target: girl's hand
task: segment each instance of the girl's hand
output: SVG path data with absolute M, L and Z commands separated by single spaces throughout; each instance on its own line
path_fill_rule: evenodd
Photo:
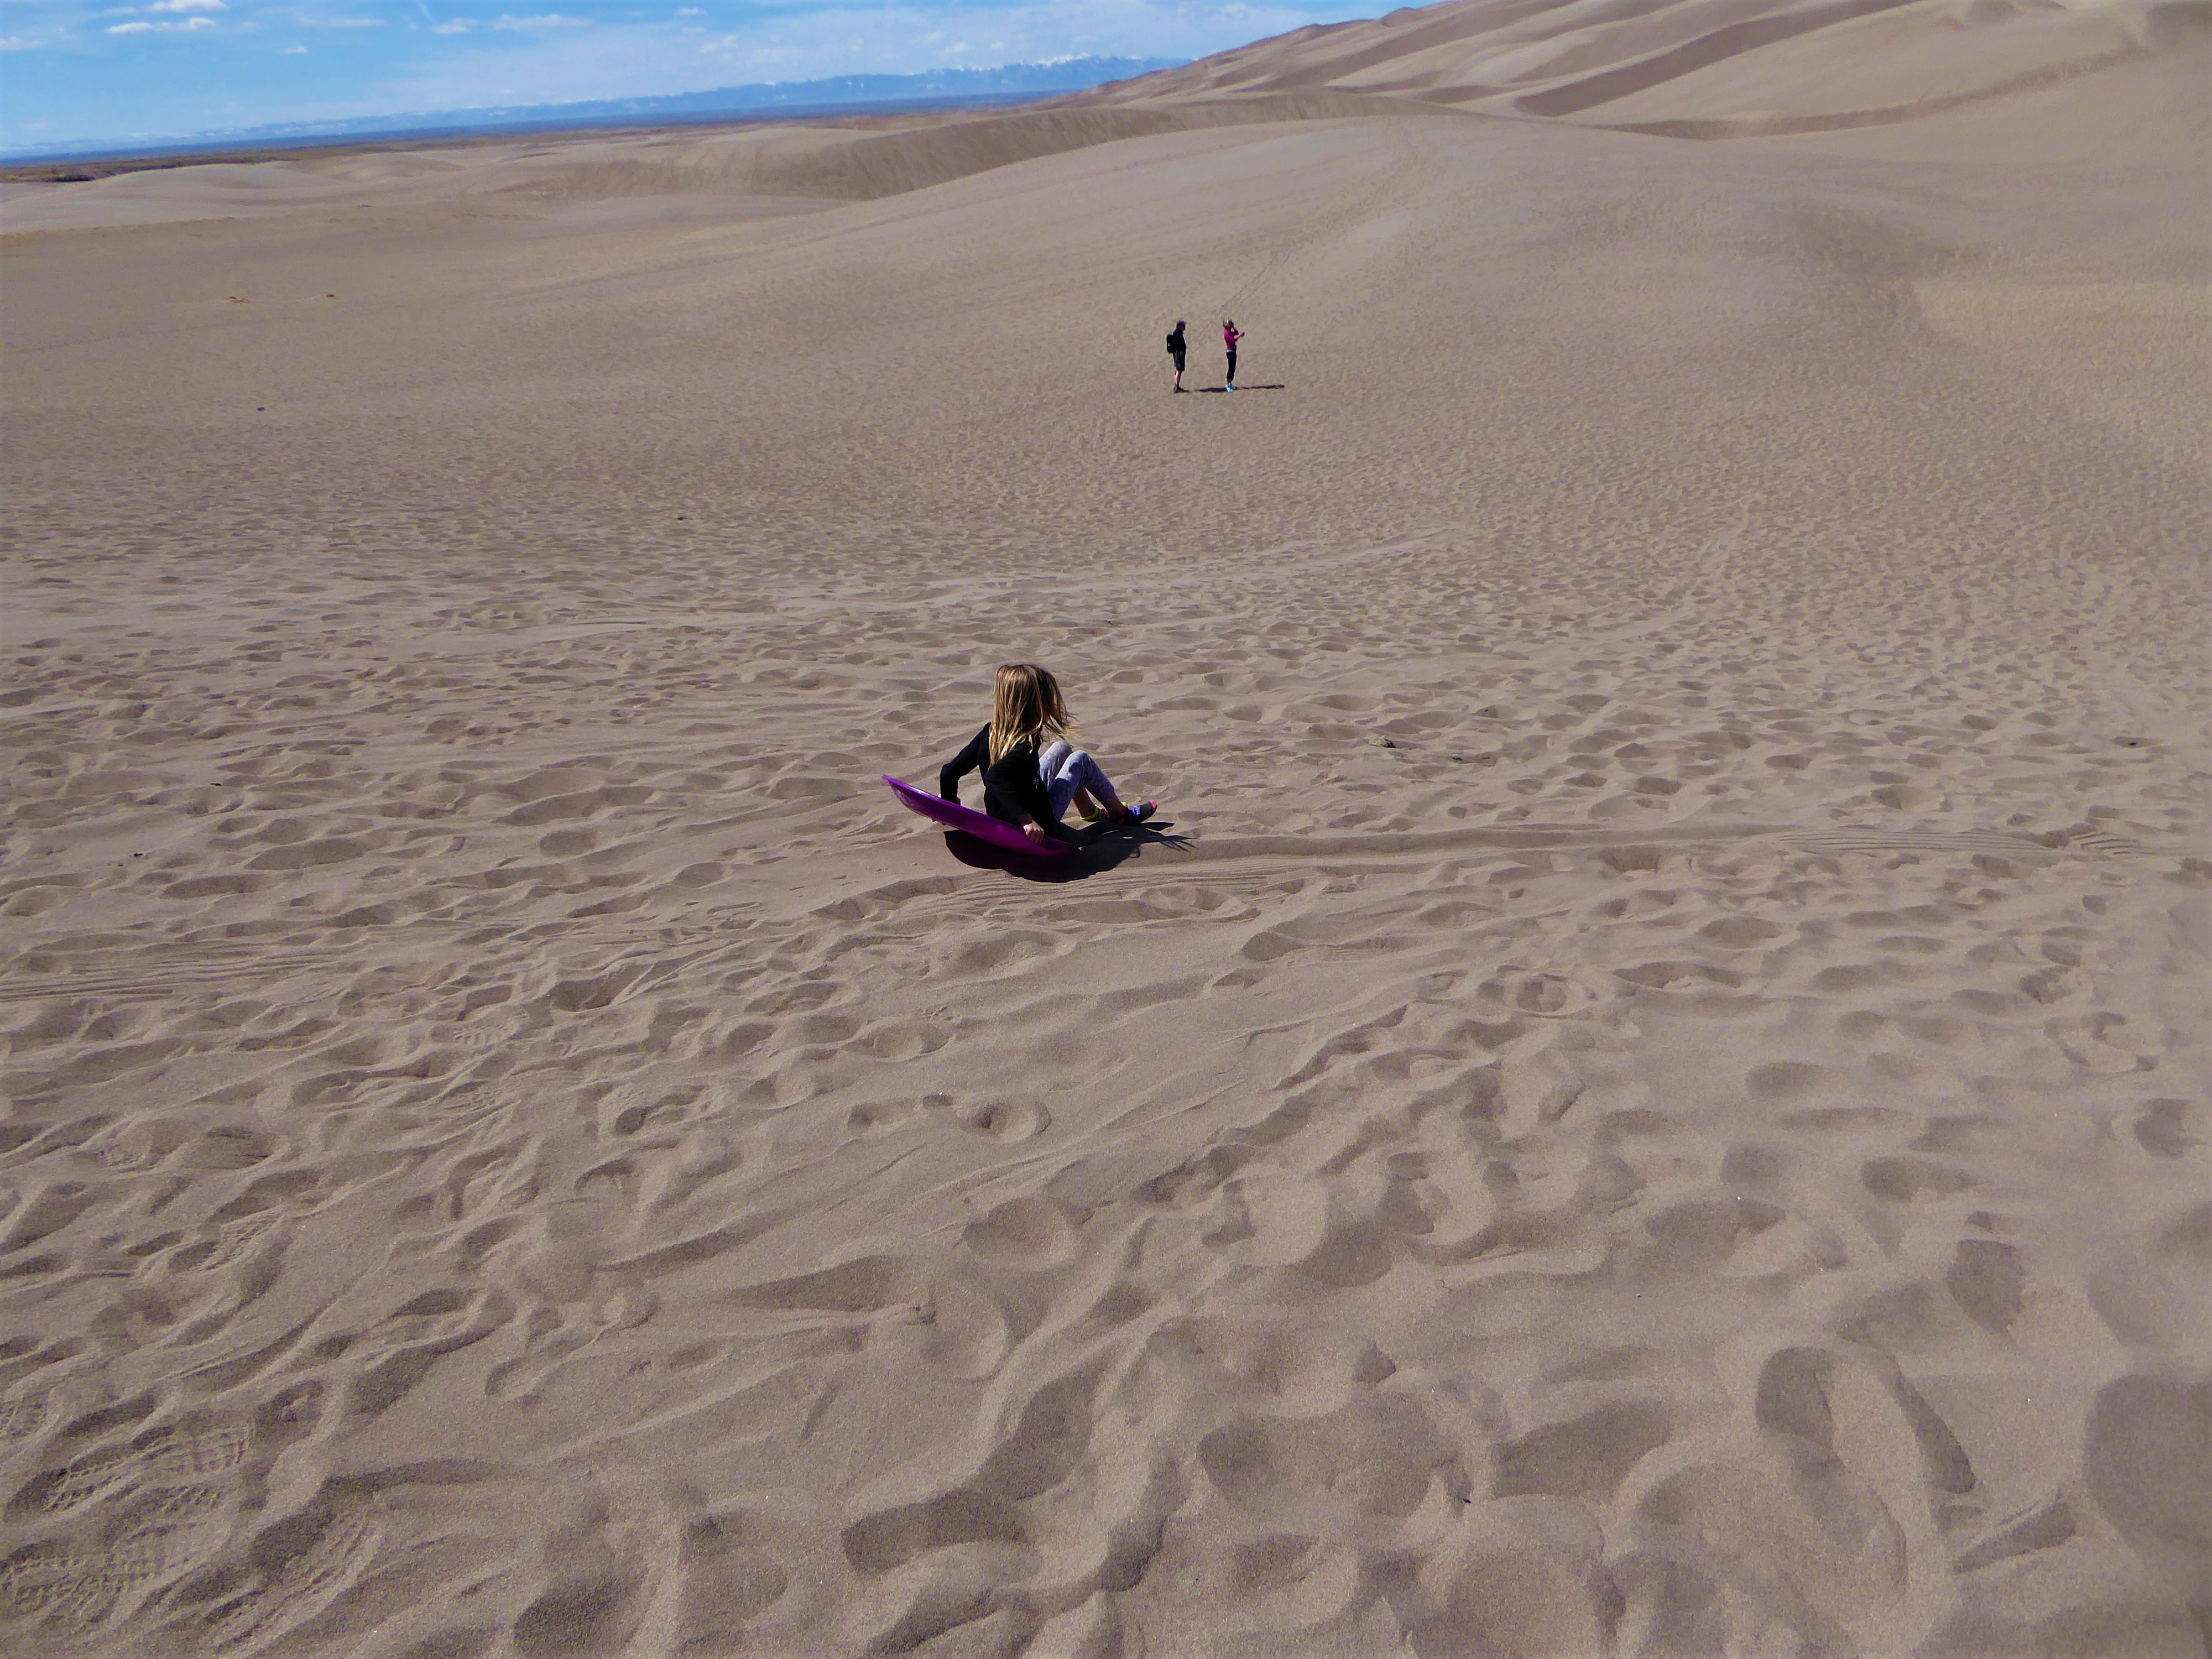
M 1046 832 L 1042 825 L 1036 823 L 1030 823 L 1025 826 L 1024 832 L 1033 844 L 1042 847 L 1047 839 Z

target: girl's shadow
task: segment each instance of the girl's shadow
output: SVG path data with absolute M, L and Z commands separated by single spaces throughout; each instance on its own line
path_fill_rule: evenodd
M 1147 844 L 1186 848 L 1192 844 L 1188 837 L 1168 834 L 1169 823 L 1156 820 L 1139 827 L 1101 826 L 1079 833 L 1075 848 L 1068 854 L 1054 857 L 1030 856 L 1002 849 L 961 830 L 947 830 L 944 836 L 947 849 L 962 863 L 975 867 L 1000 870 L 1024 879 L 1051 884 L 1085 879 L 1138 856 Z

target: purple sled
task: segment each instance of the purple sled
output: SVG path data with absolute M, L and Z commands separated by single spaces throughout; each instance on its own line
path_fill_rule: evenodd
M 904 806 L 945 828 L 963 831 L 994 847 L 1017 854 L 1043 857 L 1060 856 L 1071 850 L 1066 842 L 1048 839 L 1042 846 L 1031 842 L 1026 833 L 1017 826 L 922 790 L 885 774 L 883 779 Z

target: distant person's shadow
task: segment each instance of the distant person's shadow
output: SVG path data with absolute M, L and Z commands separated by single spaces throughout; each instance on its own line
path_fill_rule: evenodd
M 1241 383 L 1234 389 L 1238 392 L 1286 389 L 1286 383 Z M 1225 393 L 1231 389 L 1225 386 L 1212 386 L 1196 389 L 1202 393 Z
M 1079 835 L 1077 844 L 1068 854 L 1054 857 L 1036 857 L 1002 849 L 963 831 L 949 830 L 944 836 L 947 848 L 957 860 L 973 867 L 999 870 L 1024 879 L 1045 884 L 1061 884 L 1089 878 L 1137 856 L 1150 844 L 1185 849 L 1191 845 L 1188 838 L 1167 833 L 1170 824 L 1157 820 L 1139 827 L 1100 826 Z

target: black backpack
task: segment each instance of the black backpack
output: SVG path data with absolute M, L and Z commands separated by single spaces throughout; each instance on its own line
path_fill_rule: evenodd
M 1181 330 L 1169 332 L 1166 337 L 1166 346 L 1169 352 L 1172 354 L 1182 349 L 1184 345 L 1184 339 Z

